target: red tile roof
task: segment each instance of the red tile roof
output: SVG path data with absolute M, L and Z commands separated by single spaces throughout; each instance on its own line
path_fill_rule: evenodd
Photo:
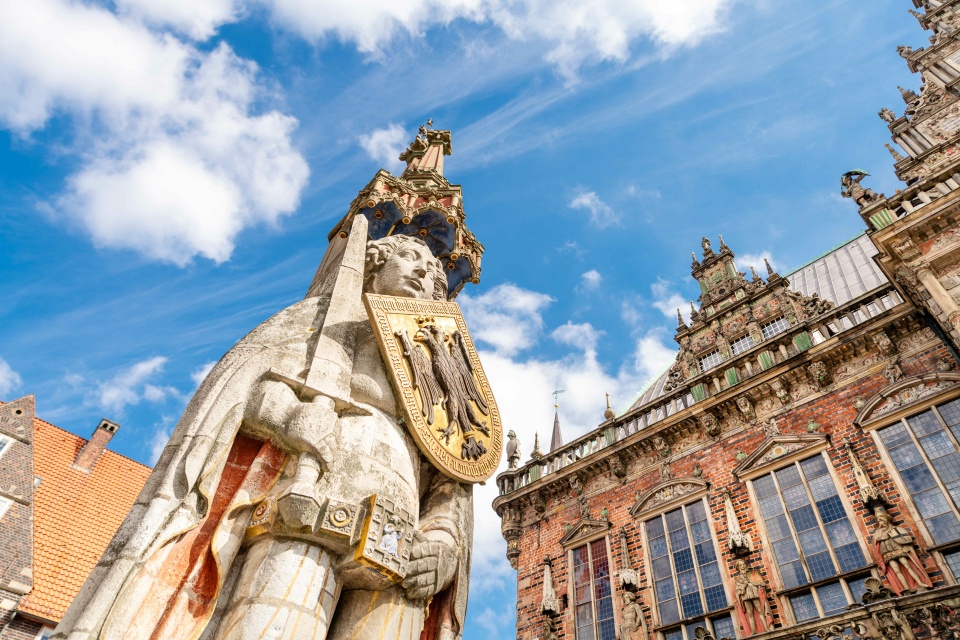
M 151 472 L 150 468 L 109 450 L 104 451 L 91 472 L 85 473 L 71 467 L 78 452 L 87 441 L 40 419 L 34 418 L 34 474 L 41 479 L 34 501 L 34 540 L 33 589 L 20 603 L 19 610 L 25 614 L 56 622 L 60 620 L 132 506 Z

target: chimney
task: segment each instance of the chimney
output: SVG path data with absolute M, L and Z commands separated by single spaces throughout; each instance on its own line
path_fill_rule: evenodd
M 106 448 L 109 442 L 120 427 L 117 423 L 111 421 L 104 418 L 100 423 L 87 443 L 79 451 L 72 467 L 86 473 L 90 473 Z

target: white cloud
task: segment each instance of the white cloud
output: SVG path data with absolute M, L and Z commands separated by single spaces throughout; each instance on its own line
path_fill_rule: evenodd
M 121 14 L 134 17 L 154 26 L 170 28 L 195 40 L 205 40 L 212 36 L 220 25 L 233 21 L 237 17 L 239 8 L 233 0 L 135 0 L 115 0 L 116 5 Z
M 22 384 L 22 377 L 2 358 L 0 358 L 0 396 L 4 397 L 20 388 Z
M 115 412 L 122 412 L 125 406 L 136 404 L 143 399 L 152 402 L 162 401 L 168 395 L 177 393 L 173 388 L 156 386 L 147 382 L 162 370 L 168 358 L 156 356 L 139 362 L 121 371 L 108 381 L 99 383 L 96 393 L 96 398 L 100 406 Z
M 499 327 L 511 338 L 482 339 L 494 349 L 480 349 L 481 360 L 494 392 L 505 429 L 513 429 L 520 439 L 523 462 L 530 455 L 536 431 L 541 434 L 541 447 L 548 447 L 553 420 L 553 401 L 550 393 L 558 386 L 566 391 L 560 398 L 560 419 L 564 440 L 569 442 L 604 421 L 605 393 L 610 393 L 614 406 L 623 412 L 646 383 L 674 360 L 675 350 L 663 341 L 665 332 L 649 331 L 637 340 L 628 358 L 617 371 L 611 372 L 598 361 L 596 349 L 601 332 L 590 324 L 568 322 L 553 329 L 550 338 L 570 348 L 570 352 L 556 359 L 544 359 L 522 355 L 517 344 L 531 344 L 543 332 L 544 322 L 541 313 L 551 300 L 548 296 L 511 285 L 500 285 L 484 295 L 471 298 L 465 296 L 464 312 L 472 334 L 476 339 L 479 330 L 490 332 L 492 327 Z M 501 537 L 498 516 L 486 507 L 498 495 L 495 483 L 475 488 L 475 518 L 474 567 L 471 588 L 480 593 L 499 590 L 516 576 L 505 559 L 505 544 Z M 519 339 L 512 333 L 512 326 L 521 323 L 537 328 Z M 505 307 L 523 311 L 504 312 Z
M 217 363 L 217 361 L 211 361 L 201 365 L 201 366 L 195 369 L 190 375 L 191 379 L 194 383 L 195 387 L 199 387 L 200 385 L 212 369 Z
M 766 278 L 766 270 L 764 260 L 768 260 L 775 271 L 780 267 L 772 256 L 770 251 L 765 250 L 757 254 L 744 254 L 735 256 L 735 264 L 738 270 L 745 272 L 749 275 L 749 270 L 752 265 L 762 277 Z
M 151 466 L 155 465 L 171 437 L 174 424 L 174 419 L 167 416 L 163 416 L 160 423 L 154 426 L 154 431 L 150 441 L 150 454 L 149 463 Z
M 543 321 L 540 312 L 554 300 L 550 296 L 518 287 L 510 283 L 500 284 L 480 296 L 460 295 L 458 301 L 468 322 L 472 337 L 493 347 L 497 353 L 506 356 L 513 356 L 518 352 L 531 347 L 536 343 L 543 328 Z
M 666 317 L 675 321 L 678 308 L 684 316 L 685 321 L 689 322 L 689 301 L 685 299 L 679 294 L 671 290 L 671 282 L 658 277 L 657 281 L 651 285 L 651 290 L 653 297 L 652 305 L 662 313 Z
M 359 141 L 361 146 L 366 152 L 370 158 L 379 163 L 385 168 L 395 173 L 403 169 L 404 165 L 398 158 L 410 140 L 407 133 L 401 125 L 393 123 L 384 128 L 376 129 L 367 134 L 360 136 Z
M 561 74 L 572 80 L 581 64 L 606 60 L 625 62 L 630 56 L 630 48 L 637 40 L 648 39 L 663 49 L 696 44 L 705 36 L 720 31 L 723 12 L 734 0 L 688 0 L 679 4 L 656 0 L 446 0 L 360 0 L 350 3 L 332 3 L 321 0 L 265 0 L 281 23 L 309 39 L 323 38 L 329 35 L 354 42 L 359 50 L 375 57 L 384 57 L 383 47 L 400 33 L 418 35 L 427 28 L 448 24 L 457 19 L 493 24 L 510 39 L 539 42 L 546 46 L 545 58 L 556 66 Z
M 570 202 L 568 206 L 573 209 L 583 209 L 589 211 L 592 224 L 599 228 L 604 228 L 619 223 L 620 219 L 620 215 L 607 204 L 593 191 L 586 191 L 575 196 Z
M 270 95 L 258 81 L 256 64 L 238 57 L 224 42 L 210 52 L 149 28 L 133 17 L 148 19 L 161 15 L 199 37 L 233 14 L 225 1 L 201 9 L 178 13 L 185 1 L 162 9 L 147 0 L 121 3 L 122 16 L 103 7 L 66 0 L 0 3 L 0 124 L 24 136 L 44 127 L 54 115 L 70 115 L 76 142 L 68 151 L 80 157 L 80 168 L 67 179 L 66 190 L 55 202 L 58 212 L 81 227 L 99 247 L 137 250 L 146 257 L 182 265 L 199 255 L 221 263 L 229 258 L 240 230 L 258 224 L 274 225 L 281 216 L 295 210 L 310 170 L 292 145 L 291 135 L 298 121 L 277 111 L 256 112 L 254 106 Z
M 595 268 L 581 274 L 581 287 L 585 290 L 595 290 L 602 284 L 602 276 Z
M 586 353 L 595 353 L 598 340 L 602 332 L 598 331 L 589 323 L 584 323 L 576 324 L 568 321 L 567 323 L 557 328 L 551 333 L 551 337 L 556 341 L 562 344 L 576 348 Z

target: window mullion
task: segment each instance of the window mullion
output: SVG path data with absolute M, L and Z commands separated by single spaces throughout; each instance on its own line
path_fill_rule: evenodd
M 591 607 L 593 615 L 593 636 L 594 640 L 600 640 L 599 635 L 599 628 L 598 611 L 594 570 L 594 562 L 592 544 L 588 542 L 586 546 L 588 551 L 590 596 Z
M 682 513 L 687 534 L 690 545 L 691 559 L 697 580 L 698 593 L 700 598 L 703 611 L 705 614 L 707 611 L 707 604 L 705 600 L 705 596 L 697 558 L 695 542 L 689 522 L 686 506 L 682 506 Z
M 840 572 L 840 564 L 835 554 L 832 542 L 827 534 L 826 529 L 820 515 L 818 507 L 810 490 L 806 476 L 798 461 L 797 464 L 800 474 L 801 481 L 810 502 L 811 507 L 830 555 L 834 564 L 835 571 Z M 841 507 L 843 508 L 844 516 L 849 521 L 846 510 L 841 501 Z M 829 466 L 830 462 L 828 458 L 826 462 Z M 831 482 L 834 482 L 832 476 L 830 476 Z M 833 487 L 836 489 L 835 482 Z

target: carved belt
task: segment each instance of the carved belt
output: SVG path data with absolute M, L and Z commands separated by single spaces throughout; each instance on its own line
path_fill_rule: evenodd
M 354 564 L 367 567 L 393 583 L 405 579 L 416 523 L 414 516 L 391 500 L 374 494 L 357 505 L 332 498 L 324 498 L 316 523 L 312 526 L 297 528 L 286 525 L 278 511 L 275 497 L 268 497 L 258 503 L 253 512 L 245 534 L 247 541 L 267 534 L 300 539 L 314 543 L 342 556 L 341 566 Z

